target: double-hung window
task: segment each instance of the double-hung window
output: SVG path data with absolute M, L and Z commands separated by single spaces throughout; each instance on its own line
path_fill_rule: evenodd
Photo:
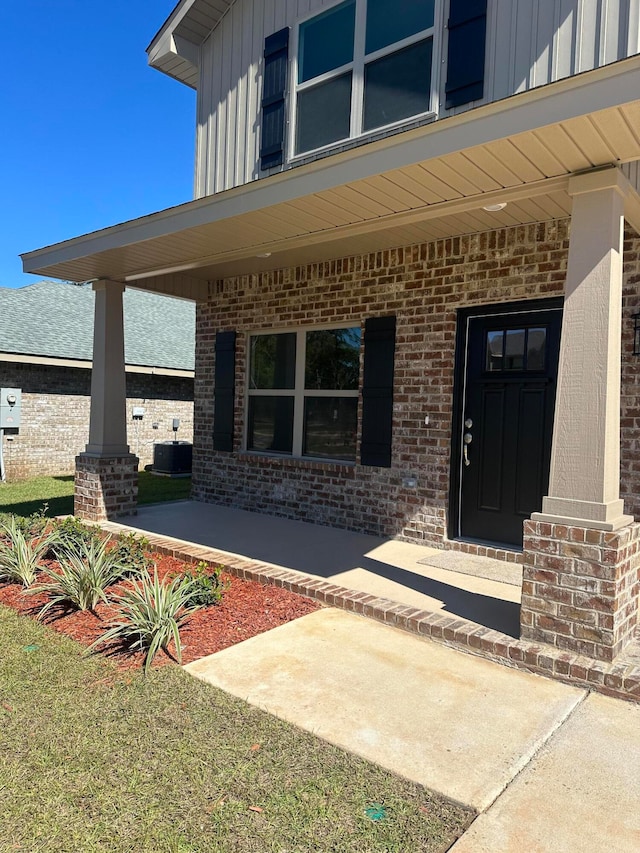
M 249 340 L 249 372 L 247 432 L 247 449 L 252 451 L 355 462 L 356 452 L 357 417 L 361 327 L 346 328 L 317 329 L 250 335 Z
M 298 35 L 293 152 L 298 155 L 427 113 L 432 110 L 432 76 L 435 0 L 346 0 L 299 24 Z

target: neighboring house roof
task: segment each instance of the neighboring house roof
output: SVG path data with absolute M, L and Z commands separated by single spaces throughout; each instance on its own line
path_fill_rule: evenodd
M 92 361 L 93 350 L 94 295 L 91 285 L 42 281 L 19 289 L 0 288 L 0 353 L 4 354 L 2 360 L 8 361 L 7 355 L 15 354 L 17 361 L 71 360 L 84 363 Z M 125 360 L 129 368 L 151 369 L 155 372 L 194 371 L 195 305 L 191 302 L 148 292 L 128 289 L 124 292 Z

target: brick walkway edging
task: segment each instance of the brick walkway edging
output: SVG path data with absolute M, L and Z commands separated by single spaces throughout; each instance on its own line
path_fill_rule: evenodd
M 115 534 L 122 532 L 137 534 L 147 539 L 153 551 L 192 563 L 203 561 L 212 565 L 220 565 L 233 576 L 282 587 L 325 604 L 359 614 L 460 650 L 518 669 L 556 679 L 574 686 L 590 689 L 609 696 L 640 702 L 640 664 L 623 660 L 607 663 L 564 651 L 549 645 L 518 639 L 454 616 L 426 611 L 342 587 L 292 570 L 280 569 L 263 563 L 169 537 L 150 533 L 115 522 L 102 522 L 98 525 L 107 532 Z

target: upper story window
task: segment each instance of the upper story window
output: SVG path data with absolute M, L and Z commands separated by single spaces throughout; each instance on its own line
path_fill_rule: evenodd
M 299 24 L 298 39 L 293 151 L 298 155 L 432 111 L 432 74 L 435 0 L 346 0 Z

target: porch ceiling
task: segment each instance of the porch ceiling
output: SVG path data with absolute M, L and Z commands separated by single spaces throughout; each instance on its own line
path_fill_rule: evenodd
M 177 276 L 187 274 L 195 284 L 190 298 L 197 298 L 197 282 L 354 254 L 512 225 L 570 216 L 569 175 L 580 171 L 640 159 L 640 56 L 450 118 L 311 163 L 263 180 L 23 255 L 25 272 L 78 281 L 105 278 L 126 281 L 138 287 L 169 292 L 180 289 Z M 636 229 L 640 228 L 640 201 L 634 190 L 629 196 L 627 218 Z M 483 206 L 507 201 L 505 210 L 490 213 Z

